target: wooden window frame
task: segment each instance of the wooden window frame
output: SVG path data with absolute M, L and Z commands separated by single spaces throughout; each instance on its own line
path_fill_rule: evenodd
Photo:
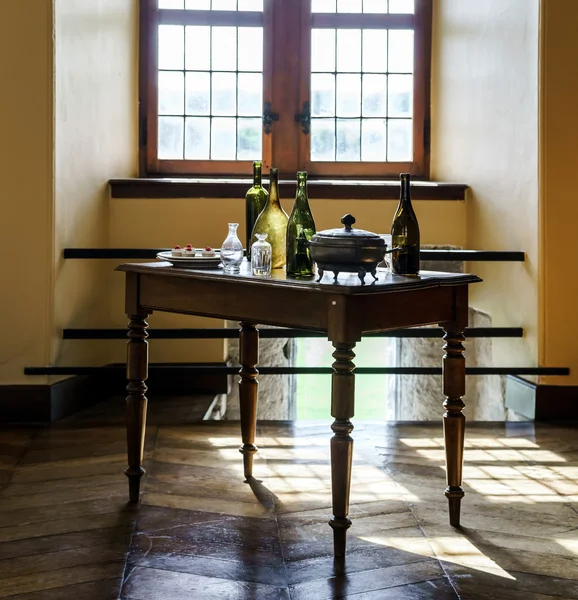
M 297 170 L 307 170 L 313 178 L 350 179 L 380 179 L 397 178 L 400 172 L 408 172 L 418 179 L 429 179 L 430 95 L 432 10 L 432 0 L 415 0 L 414 16 L 390 14 L 370 15 L 373 28 L 406 28 L 414 26 L 413 162 L 312 162 L 309 157 L 310 136 L 303 131 L 295 116 L 310 98 L 310 45 L 312 25 L 330 27 L 347 20 L 350 28 L 362 28 L 368 25 L 368 14 L 310 14 L 310 0 L 265 0 L 263 13 L 229 13 L 214 11 L 170 10 L 174 20 L 194 20 L 197 25 L 202 18 L 208 24 L 242 24 L 248 21 L 254 23 L 257 15 L 261 15 L 264 30 L 263 99 L 280 118 L 272 124 L 271 134 L 263 134 L 263 164 L 265 169 L 275 166 L 279 168 L 282 177 L 293 179 Z M 157 155 L 158 111 L 157 60 L 157 35 L 160 13 L 156 0 L 140 0 L 139 85 L 139 173 L 141 177 L 191 177 L 206 176 L 247 177 L 252 171 L 250 161 L 184 160 L 158 160 Z

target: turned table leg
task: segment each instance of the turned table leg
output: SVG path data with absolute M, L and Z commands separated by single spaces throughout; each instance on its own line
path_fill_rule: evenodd
M 329 523 L 334 533 L 334 557 L 339 558 L 345 557 L 346 533 L 352 522 L 348 517 L 352 462 L 353 440 L 350 435 L 353 430 L 353 425 L 350 420 L 354 415 L 355 365 L 351 360 L 356 357 L 353 351 L 355 344 L 333 342 L 335 347 L 332 380 L 332 398 L 331 413 L 335 420 L 331 426 L 334 435 L 331 439 L 331 467 L 332 489 L 333 516 Z
M 239 384 L 240 414 L 243 445 L 238 449 L 243 455 L 244 475 L 247 480 L 252 478 L 253 462 L 253 456 L 257 452 L 257 448 L 254 444 L 255 439 L 257 414 L 258 385 L 256 364 L 258 364 L 259 348 L 259 334 L 256 325 L 251 323 L 241 322 L 240 335 L 239 339 L 241 368 L 239 372 L 241 377 Z
M 443 405 L 445 409 L 444 418 L 444 438 L 446 455 L 447 485 L 445 493 L 449 503 L 449 517 L 450 525 L 460 527 L 460 507 L 464 492 L 461 486 L 463 462 L 465 426 L 465 417 L 462 412 L 464 405 L 462 397 L 465 393 L 465 359 L 463 355 L 464 349 L 463 343 L 464 339 L 463 330 L 455 325 L 444 326 L 445 334 L 443 338 L 445 342 L 443 362 L 443 393 L 446 398 Z
M 129 341 L 127 345 L 127 377 L 128 381 L 126 403 L 128 468 L 124 471 L 129 480 L 129 495 L 130 501 L 135 503 L 139 501 L 140 481 L 145 472 L 142 466 L 144 449 L 147 403 L 146 393 L 147 389 L 145 382 L 148 376 L 148 344 L 146 340 L 148 336 L 146 329 L 148 325 L 145 319 L 149 314 L 139 314 L 129 315 L 128 333 Z

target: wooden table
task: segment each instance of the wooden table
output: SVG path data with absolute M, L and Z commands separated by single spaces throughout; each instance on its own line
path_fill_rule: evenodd
M 362 286 L 356 274 L 342 274 L 335 283 L 328 273 L 321 281 L 287 279 L 283 270 L 274 271 L 270 280 L 251 276 L 246 262 L 238 275 L 225 274 L 218 270 L 190 270 L 174 268 L 167 263 L 122 264 L 116 269 L 126 272 L 126 312 L 129 318 L 127 373 L 127 426 L 129 495 L 132 502 L 138 502 L 141 477 L 146 473 L 142 467 L 147 401 L 145 394 L 148 364 L 147 316 L 156 310 L 240 321 L 240 407 L 243 463 L 245 478 L 252 478 L 253 457 L 257 450 L 255 443 L 258 385 L 258 324 L 293 327 L 326 332 L 334 347 L 331 412 L 334 419 L 330 444 L 333 515 L 329 523 L 334 533 L 334 551 L 336 558 L 345 556 L 346 532 L 351 524 L 348 515 L 353 444 L 351 419 L 354 415 L 355 370 L 353 349 L 364 333 L 437 323 L 444 329 L 443 382 L 444 405 L 443 426 L 446 452 L 447 486 L 445 493 L 449 503 L 449 521 L 452 526 L 459 526 L 461 498 L 465 495 L 461 487 L 465 422 L 462 397 L 465 392 L 464 330 L 468 315 L 468 285 L 482 280 L 474 275 L 432 272 L 424 272 L 418 277 L 395 276 L 384 271 L 378 271 L 379 280 Z

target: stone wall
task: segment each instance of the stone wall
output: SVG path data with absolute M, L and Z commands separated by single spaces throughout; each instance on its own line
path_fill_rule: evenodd
M 399 375 L 397 379 L 397 390 L 395 402 L 395 420 L 405 421 L 440 420 L 444 411 L 442 405 L 444 398 L 441 391 L 441 376 L 419 375 Z M 466 406 L 464 413 L 469 420 L 494 421 L 505 420 L 506 416 L 504 400 L 504 378 L 500 376 L 468 376 L 466 380 L 466 394 L 464 398 Z M 426 367 L 441 367 L 443 352 L 443 339 L 400 338 L 398 345 L 399 367 L 421 366 Z M 466 366 L 492 366 L 492 338 L 473 338 L 465 342 Z M 421 261 L 420 269 L 450 272 L 463 272 L 463 263 L 454 261 Z M 469 307 L 469 327 L 491 327 L 491 316 Z M 427 246 L 426 249 L 457 249 L 451 246 Z
M 259 383 L 259 401 L 257 415 L 258 420 L 294 420 L 296 416 L 296 406 L 294 390 L 294 376 L 289 375 L 267 375 L 258 377 Z M 292 365 L 294 339 L 278 338 L 280 339 L 260 339 L 259 358 L 259 366 L 265 366 L 288 367 Z M 226 409 L 223 419 L 236 420 L 240 419 L 238 386 L 239 376 L 235 375 L 230 377 L 229 391 L 226 398 Z M 228 343 L 227 364 L 232 365 L 239 365 L 239 343 L 237 339 L 230 339 Z M 238 327 L 238 322 L 228 321 L 226 327 Z M 267 325 L 260 325 L 258 329 L 266 329 Z

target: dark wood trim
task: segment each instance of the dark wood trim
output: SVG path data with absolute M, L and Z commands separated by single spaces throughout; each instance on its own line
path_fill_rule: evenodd
M 253 184 L 251 179 L 157 178 L 118 178 L 109 180 L 111 198 L 155 198 L 159 199 L 180 198 L 244 198 L 246 191 Z M 356 180 L 335 179 L 331 180 L 309 180 L 309 195 L 311 199 L 325 199 L 346 200 L 359 199 L 382 200 L 386 199 L 394 200 L 399 198 L 400 188 L 399 181 L 389 180 Z M 412 199 L 417 200 L 465 200 L 468 184 L 420 181 L 413 180 L 412 185 Z M 296 185 L 295 181 L 282 180 L 280 183 L 281 195 L 285 197 L 294 197 Z
M 421 258 L 425 261 L 458 261 L 481 262 L 524 262 L 526 253 L 515 251 L 492 251 L 460 250 L 421 250 Z M 170 250 L 169 248 L 65 248 L 63 254 L 63 258 L 70 259 L 155 259 L 158 252 Z
M 126 385 L 125 365 L 110 365 L 105 367 L 91 368 L 79 374 L 72 369 L 64 369 L 71 377 L 50 385 L 0 385 L 0 422 L 45 422 L 56 421 L 115 395 L 123 396 Z M 227 392 L 227 374 L 219 371 L 204 373 L 192 372 L 188 366 L 174 365 L 168 370 L 162 365 L 150 365 L 147 397 L 152 398 L 159 396 L 183 396 L 203 394 L 219 394 Z M 207 363 L 203 365 L 207 369 L 222 368 L 225 363 Z
M 95 375 L 110 376 L 125 375 L 126 364 L 81 367 L 73 366 L 66 366 L 28 367 L 24 369 L 26 375 Z M 565 367 L 471 367 L 466 369 L 466 375 L 524 375 L 565 376 L 569 375 L 569 368 Z M 201 375 L 222 375 L 237 374 L 240 366 L 224 366 L 217 363 L 206 365 L 199 363 L 177 365 L 167 364 L 157 364 L 156 369 L 167 373 L 167 381 L 172 381 L 175 373 L 179 373 L 179 369 L 189 373 L 189 378 Z M 360 367 L 356 369 L 356 374 L 361 375 L 391 374 L 410 375 L 442 375 L 442 367 L 415 367 Z M 259 374 L 264 375 L 332 374 L 332 367 L 259 367 Z
M 537 384 L 515 375 L 509 375 L 506 380 L 506 407 L 530 419 L 543 422 L 562 421 L 578 421 L 578 386 L 574 385 L 567 386 L 561 385 Z
M 148 328 L 149 339 L 239 339 L 239 328 Z M 126 339 L 126 328 L 106 328 L 90 329 L 70 328 L 62 330 L 62 339 Z M 400 329 L 389 331 L 366 333 L 364 337 L 429 338 L 441 338 L 443 334 L 442 328 L 423 328 L 417 327 Z M 523 328 L 517 327 L 488 327 L 486 328 L 466 328 L 464 333 L 467 339 L 480 338 L 523 338 Z M 260 339 L 305 338 L 327 338 L 327 333 L 291 328 L 269 328 L 260 330 Z

